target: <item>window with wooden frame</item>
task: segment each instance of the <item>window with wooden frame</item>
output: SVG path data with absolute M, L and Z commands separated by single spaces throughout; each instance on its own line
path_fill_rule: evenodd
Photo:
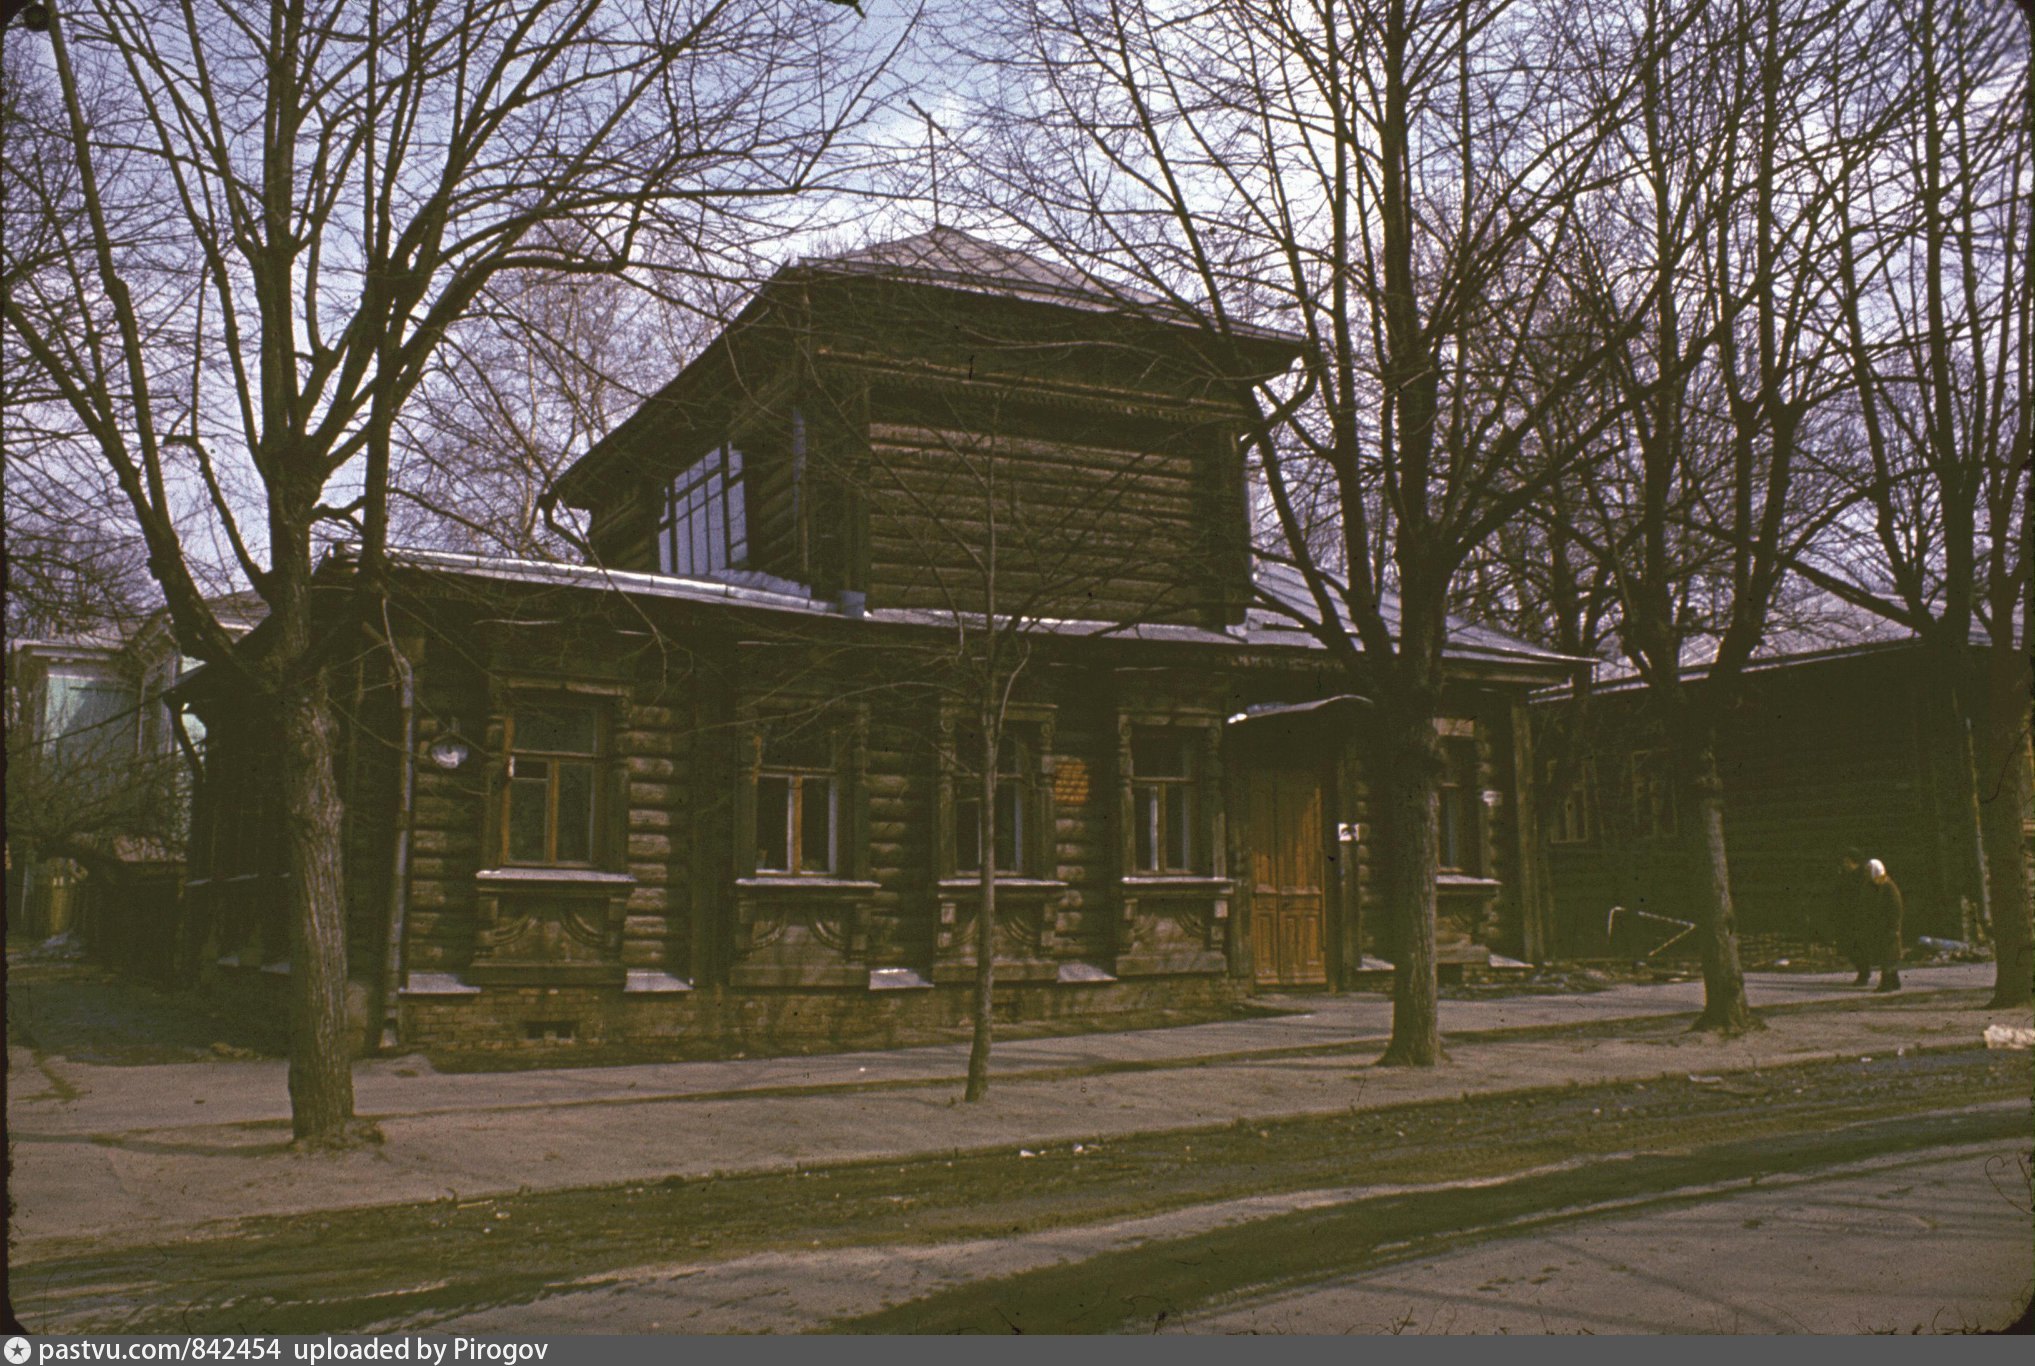
M 1202 872 L 1205 858 L 1199 826 L 1199 732 L 1182 727 L 1135 726 L 1129 746 L 1133 872 L 1143 874 L 1191 874 Z
M 1027 820 L 1030 792 L 1026 762 L 1028 747 L 1018 738 L 1006 732 L 999 747 L 993 853 L 996 873 L 1018 876 L 1029 872 L 1026 850 Z M 965 733 L 956 745 L 956 771 L 952 781 L 953 872 L 957 875 L 978 874 L 982 871 L 981 788 L 975 769 L 982 761 L 982 741 Z
M 1666 750 L 1633 752 L 1629 764 L 1629 788 L 1635 835 L 1643 839 L 1671 838 L 1677 833 L 1678 825 L 1673 773 L 1672 754 Z
M 563 701 L 517 702 L 505 723 L 507 757 L 502 816 L 502 862 L 508 866 L 593 867 L 600 856 L 600 823 L 603 805 L 602 763 L 605 719 L 598 705 Z
M 1440 871 L 1470 876 L 1480 875 L 1482 858 L 1481 790 L 1477 744 L 1473 736 L 1454 736 L 1442 740 L 1443 771 L 1438 788 L 1438 835 L 1437 864 Z
M 833 874 L 839 868 L 841 809 L 839 774 L 833 738 L 823 730 L 810 726 L 797 730 L 767 731 L 756 738 L 762 748 L 755 787 L 755 872 L 766 875 L 817 876 Z
M 689 577 L 747 564 L 749 554 L 743 454 L 731 444 L 722 444 L 683 470 L 667 491 L 658 531 L 658 565 L 662 573 Z
M 1550 761 L 1546 767 L 1551 793 L 1547 823 L 1548 843 L 1555 845 L 1576 845 L 1589 843 L 1595 836 L 1597 822 L 1595 759 L 1590 757 L 1581 761 L 1573 771 L 1566 787 L 1556 791 L 1553 786 L 1560 764 Z

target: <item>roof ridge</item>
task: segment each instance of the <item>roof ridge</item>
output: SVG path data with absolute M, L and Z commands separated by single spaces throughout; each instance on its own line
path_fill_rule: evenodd
M 1017 286 L 1027 290 L 1104 302 L 1150 306 L 1162 302 L 1157 296 L 1135 289 L 1114 286 L 1069 265 L 952 226 L 938 225 L 928 230 L 822 256 L 799 257 L 796 265 L 808 269 L 832 269 L 963 281 L 978 285 Z

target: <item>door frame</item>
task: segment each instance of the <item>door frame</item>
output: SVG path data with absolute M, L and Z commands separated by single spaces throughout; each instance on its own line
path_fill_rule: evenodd
M 1249 960 L 1241 965 L 1239 975 L 1259 990 L 1348 990 L 1356 964 L 1346 963 L 1356 931 L 1354 883 L 1344 870 L 1336 818 L 1349 804 L 1342 795 L 1349 781 L 1348 738 L 1340 726 L 1328 723 L 1340 708 L 1325 716 L 1320 713 L 1253 717 L 1230 726 L 1233 757 L 1228 767 L 1235 780 L 1230 796 L 1231 808 L 1243 816 L 1237 822 L 1237 882 L 1245 912 L 1236 943 Z M 1257 813 L 1252 796 L 1254 776 L 1268 769 L 1312 774 L 1321 800 L 1320 841 L 1314 855 L 1322 896 L 1321 924 L 1325 985 L 1286 986 L 1275 982 L 1260 983 L 1256 949 L 1258 905 L 1252 861 L 1255 851 Z

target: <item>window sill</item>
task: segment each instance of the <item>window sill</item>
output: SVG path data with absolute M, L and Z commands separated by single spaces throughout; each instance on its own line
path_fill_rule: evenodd
M 688 993 L 693 990 L 692 983 L 657 969 L 626 969 L 623 990 L 625 994 L 651 995 Z
M 405 998 L 468 997 L 481 995 L 483 988 L 463 982 L 456 974 L 448 972 L 409 972 L 398 994 Z
M 474 875 L 476 882 L 485 885 L 621 887 L 633 886 L 637 880 L 632 874 L 585 868 L 557 867 L 511 867 L 479 870 Z
M 1127 889 L 1202 891 L 1228 890 L 1232 885 L 1232 879 L 1202 874 L 1140 873 L 1122 876 L 1120 884 Z
M 1117 977 L 1092 964 L 1076 961 L 1060 963 L 1056 970 L 1056 981 L 1061 984 L 1104 985 L 1118 982 Z
M 799 891 L 811 891 L 816 893 L 830 891 L 874 892 L 880 890 L 880 884 L 869 880 L 845 879 L 829 875 L 785 874 L 763 874 L 736 879 L 735 886 L 740 890 Z
M 1064 891 L 1069 885 L 1063 880 L 1034 878 L 1011 874 L 997 874 L 995 884 L 999 890 L 1026 891 Z M 943 893 L 964 893 L 981 889 L 980 875 L 970 874 L 941 879 L 936 886 Z
M 1499 880 L 1495 879 L 1453 872 L 1441 872 L 1436 875 L 1436 885 L 1438 890 L 1451 891 L 1497 891 L 1504 885 Z

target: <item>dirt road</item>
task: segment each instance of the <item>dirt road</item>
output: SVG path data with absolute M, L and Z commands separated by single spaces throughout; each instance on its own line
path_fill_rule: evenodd
M 78 1252 L 14 1268 L 15 1312 L 38 1331 L 312 1332 L 434 1328 L 519 1333 L 590 1331 L 1144 1331 L 1173 1324 L 1235 1328 L 1234 1308 L 1539 1227 L 1666 1204 L 1695 1205 L 1730 1187 L 1951 1148 L 2018 1162 L 2024 1198 L 2030 1129 L 2030 1056 L 1962 1049 L 1662 1081 L 1575 1086 L 985 1154 L 581 1189 L 244 1220 L 230 1232 L 106 1254 Z M 2026 1203 L 2014 1214 L 2027 1247 Z
M 2028 1302 L 2031 1272 L 2027 1164 L 1988 1143 L 1906 1154 L 1639 1201 L 1616 1213 L 1538 1222 L 1490 1240 L 1467 1241 L 1298 1287 L 1244 1294 L 1166 1324 L 1164 1331 L 1261 1334 L 1644 1333 L 1935 1333 L 1997 1330 Z

